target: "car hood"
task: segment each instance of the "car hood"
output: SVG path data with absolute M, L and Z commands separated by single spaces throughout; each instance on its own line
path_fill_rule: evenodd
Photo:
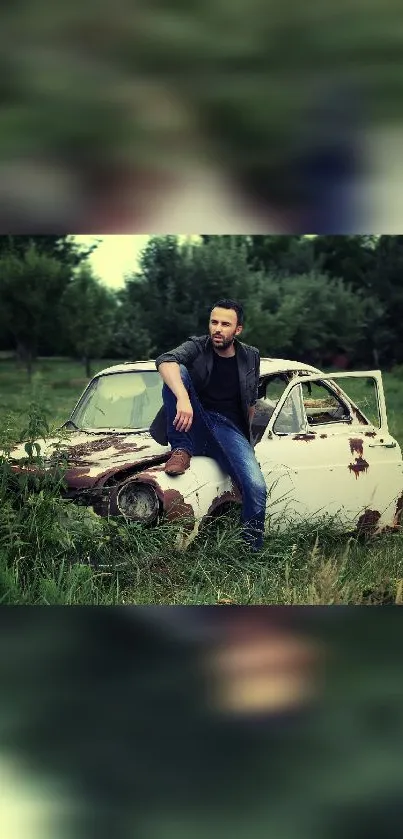
M 66 458 L 67 464 L 66 480 L 70 487 L 90 486 L 96 483 L 101 484 L 112 474 L 123 469 L 161 461 L 168 455 L 170 448 L 156 443 L 148 431 L 136 432 L 93 432 L 71 431 L 60 443 L 60 438 L 56 437 L 38 441 L 40 448 L 40 456 L 44 458 L 45 465 L 49 467 L 56 464 Z M 10 450 L 10 461 L 15 464 L 27 456 L 24 442 Z

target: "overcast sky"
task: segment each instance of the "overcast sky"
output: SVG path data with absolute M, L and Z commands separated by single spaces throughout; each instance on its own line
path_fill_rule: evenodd
M 124 287 L 124 274 L 130 273 L 139 267 L 139 255 L 147 243 L 149 236 L 145 235 L 107 235 L 100 237 L 78 235 L 74 237 L 78 243 L 91 244 L 96 238 L 103 239 L 90 258 L 95 274 L 107 285 L 114 288 Z
M 139 268 L 139 258 L 150 237 L 149 235 L 107 235 L 103 236 L 75 235 L 75 240 L 79 243 L 89 245 L 98 239 L 102 240 L 90 258 L 94 272 L 102 282 L 112 288 L 122 288 L 124 284 L 124 278 L 125 274 L 131 273 Z M 189 237 L 178 235 L 179 240 L 184 240 Z M 195 235 L 188 238 L 197 240 L 199 236 Z

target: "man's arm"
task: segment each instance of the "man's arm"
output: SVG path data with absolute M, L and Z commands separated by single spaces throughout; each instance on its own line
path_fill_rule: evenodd
M 177 411 L 173 423 L 174 427 L 179 431 L 188 431 L 191 427 L 193 419 L 193 410 L 189 396 L 182 380 L 179 364 L 173 361 L 160 363 L 158 370 L 164 382 L 171 390 L 177 398 Z
M 173 424 L 177 431 L 188 431 L 191 427 L 193 419 L 193 410 L 188 393 L 183 383 L 180 370 L 180 364 L 186 366 L 191 363 L 198 354 L 200 350 L 195 341 L 190 339 L 170 352 L 164 353 L 157 358 L 155 362 L 157 368 L 164 382 L 170 389 L 177 398 L 177 411 Z
M 179 363 L 175 362 L 171 362 L 163 362 L 158 366 L 158 371 L 165 384 L 167 385 L 178 399 L 188 395 L 182 380 Z
M 173 362 L 179 365 L 183 365 L 186 367 L 193 362 L 201 350 L 200 344 L 197 340 L 197 338 L 190 338 L 177 347 L 167 352 L 163 353 L 154 361 L 158 371 L 160 366 L 164 362 Z

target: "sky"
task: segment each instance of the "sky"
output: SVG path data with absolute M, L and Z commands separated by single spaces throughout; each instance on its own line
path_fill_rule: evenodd
M 100 237 L 85 235 L 75 235 L 75 239 L 79 244 L 89 245 L 97 239 L 103 240 L 91 256 L 90 261 L 95 274 L 99 277 L 102 282 L 112 288 L 118 289 L 124 287 L 124 277 L 125 273 L 131 273 L 139 268 L 139 256 L 149 240 L 149 235 L 107 235 Z
M 139 270 L 139 258 L 149 239 L 150 235 L 129 235 L 107 235 L 103 236 L 77 235 L 73 236 L 76 242 L 87 246 L 98 240 L 102 240 L 89 259 L 96 276 L 107 286 L 114 289 L 124 288 L 124 275 Z M 188 236 L 179 236 L 179 240 L 185 240 Z M 190 237 L 197 240 L 197 235 Z

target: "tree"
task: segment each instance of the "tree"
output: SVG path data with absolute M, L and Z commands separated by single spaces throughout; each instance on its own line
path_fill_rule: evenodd
M 380 356 L 385 364 L 403 363 L 402 322 L 403 324 L 403 235 L 383 235 L 378 238 L 374 252 L 374 262 L 369 273 L 369 281 L 372 294 L 378 298 L 383 308 L 382 320 L 377 323 L 378 330 L 381 334 L 378 338 Z
M 231 236 L 216 236 L 203 243 L 188 241 L 180 244 L 176 236 L 152 237 L 142 255 L 140 273 L 127 281 L 128 298 L 132 304 L 140 307 L 157 353 L 179 344 L 191 334 L 198 334 L 207 332 L 210 308 L 219 297 L 237 297 L 241 302 L 246 302 L 252 289 L 255 276 L 248 265 L 246 244 Z
M 55 258 L 39 252 L 32 242 L 21 257 L 14 252 L 5 253 L 0 258 L 0 323 L 5 324 L 13 339 L 14 345 L 20 358 L 24 363 L 30 379 L 32 372 L 32 365 L 37 353 L 37 348 L 42 336 L 53 329 L 61 328 L 58 318 L 59 299 L 69 280 L 71 270 Z
M 247 239 L 248 262 L 254 270 L 264 269 L 267 273 L 283 275 L 291 274 L 295 275 L 308 273 L 321 265 L 321 261 L 316 256 L 312 239 L 301 235 L 251 235 Z
M 22 259 L 30 246 L 34 244 L 38 252 L 53 258 L 72 268 L 76 267 L 88 258 L 98 246 L 99 240 L 94 237 L 94 241 L 88 246 L 84 246 L 76 242 L 74 236 L 70 235 L 61 236 L 53 235 L 2 235 L 0 238 L 0 257 L 5 254 L 13 253 Z
M 337 347 L 351 354 L 360 342 L 367 324 L 368 315 L 364 299 L 340 280 L 332 280 L 318 273 L 312 273 L 307 275 L 283 277 L 265 275 L 257 281 L 254 296 L 249 299 L 246 309 L 247 313 L 245 338 L 258 346 L 262 355 L 290 357 L 311 362 L 319 366 L 329 361 Z
M 62 298 L 61 305 L 65 327 L 75 353 L 83 359 L 87 376 L 91 377 L 91 360 L 102 355 L 110 343 L 115 321 L 116 302 L 114 294 L 104 287 L 94 275 L 90 266 L 85 264 L 80 267 L 69 285 L 65 290 Z
M 342 236 L 328 235 L 314 237 L 312 244 L 316 259 L 320 261 L 323 272 L 334 278 L 341 278 L 354 289 L 372 291 L 371 278 L 376 259 L 376 247 L 377 237 L 362 235 L 348 235 Z
M 356 235 L 352 236 L 317 236 L 314 241 L 315 252 L 322 260 L 323 270 L 331 277 L 340 277 L 353 288 L 364 294 L 366 303 L 369 320 L 365 338 L 361 342 L 360 357 L 370 358 L 377 366 L 403 361 L 403 351 L 401 339 L 401 326 L 403 315 L 403 289 L 402 285 L 403 265 L 403 237 L 390 235 L 374 236 Z
M 144 323 L 150 331 L 157 353 L 182 341 L 194 327 L 194 292 L 186 254 L 187 245 L 180 245 L 177 236 L 157 236 L 150 239 L 142 254 L 140 261 L 140 272 L 127 279 L 126 285 L 127 299 L 132 311 L 141 311 Z
M 145 318 L 140 306 L 131 300 L 127 287 L 117 294 L 114 328 L 108 352 L 113 357 L 123 357 L 127 360 L 142 360 L 149 359 L 154 351 L 149 330 L 145 327 Z

